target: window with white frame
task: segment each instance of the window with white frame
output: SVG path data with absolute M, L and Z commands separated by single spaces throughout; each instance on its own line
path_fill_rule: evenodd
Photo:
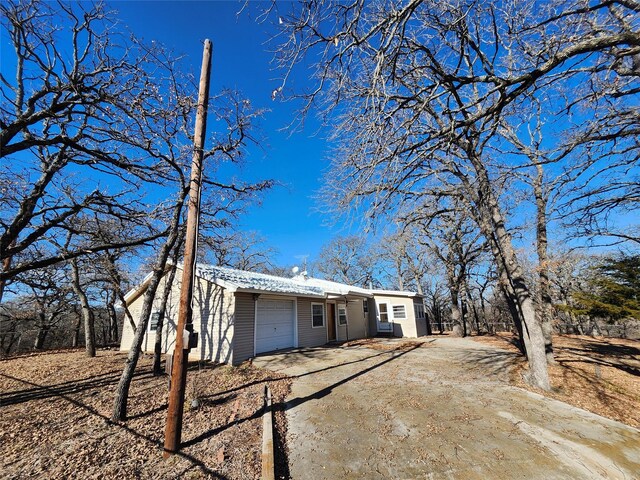
M 338 311 L 338 325 L 342 326 L 347 325 L 347 316 L 346 305 L 342 304 L 343 305 L 338 305 L 337 309 Z
M 404 305 L 393 305 L 392 310 L 393 308 L 393 318 L 396 319 L 406 319 L 406 310 Z
M 380 303 L 379 306 L 379 322 L 382 323 L 388 323 L 389 321 L 387 304 L 385 303 Z
M 320 303 L 311 303 L 312 317 L 312 327 L 316 328 L 325 327 L 324 305 Z
M 420 320 L 424 320 L 425 318 L 425 312 L 424 305 L 422 304 L 414 304 L 414 310 L 416 319 Z
M 153 312 L 151 315 L 149 325 L 149 331 L 156 331 L 158 327 L 158 325 L 160 321 L 160 312 Z

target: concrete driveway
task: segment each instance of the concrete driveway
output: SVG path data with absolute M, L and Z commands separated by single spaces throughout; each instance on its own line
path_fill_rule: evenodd
M 290 472 L 293 479 L 389 478 L 398 479 L 640 479 L 640 431 L 622 424 L 506 384 L 506 371 L 512 359 L 512 353 L 462 339 L 444 338 L 415 341 L 392 339 L 383 341 L 384 350 L 362 347 L 306 349 L 255 358 L 254 364 L 293 376 L 292 393 L 287 401 L 288 437 Z

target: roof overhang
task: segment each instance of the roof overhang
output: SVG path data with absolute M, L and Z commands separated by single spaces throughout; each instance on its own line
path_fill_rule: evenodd
M 371 294 L 358 292 L 336 293 L 328 292 L 326 296 L 327 300 L 342 299 L 350 299 L 354 300 L 356 299 L 371 298 L 374 296 Z
M 386 290 L 372 290 L 371 293 L 375 296 L 393 296 L 400 297 L 421 298 L 425 298 L 425 295 L 419 294 L 415 292 L 408 291 Z
M 262 289 L 242 288 L 234 288 L 229 290 L 233 292 L 244 293 L 249 293 L 261 295 L 287 296 L 292 297 L 307 297 L 323 299 L 326 298 L 324 294 L 320 294 L 295 292 L 289 292 L 269 290 Z

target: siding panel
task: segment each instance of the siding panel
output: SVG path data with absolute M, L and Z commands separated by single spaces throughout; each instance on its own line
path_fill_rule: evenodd
M 297 302 L 298 340 L 298 346 L 302 348 L 324 345 L 327 341 L 326 324 L 326 306 L 324 300 L 314 300 L 306 298 L 298 298 Z M 325 327 L 321 328 L 312 328 L 311 311 L 311 302 L 316 303 L 323 303 L 325 310 Z
M 347 306 L 347 311 L 349 327 L 349 340 L 356 339 L 366 338 L 367 334 L 367 321 L 364 316 L 362 301 L 358 300 L 350 300 Z M 367 299 L 363 300 L 367 302 Z
M 254 356 L 254 337 L 255 315 L 255 304 L 252 294 L 248 293 L 235 293 L 235 300 L 234 330 L 233 345 L 233 352 L 232 361 L 233 365 L 237 365 Z

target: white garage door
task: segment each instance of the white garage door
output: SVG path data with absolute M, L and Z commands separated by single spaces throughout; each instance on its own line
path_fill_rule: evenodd
M 256 337 L 256 353 L 266 352 L 286 348 L 294 347 L 294 305 L 293 301 L 285 300 L 273 300 L 259 299 L 257 306 Z

